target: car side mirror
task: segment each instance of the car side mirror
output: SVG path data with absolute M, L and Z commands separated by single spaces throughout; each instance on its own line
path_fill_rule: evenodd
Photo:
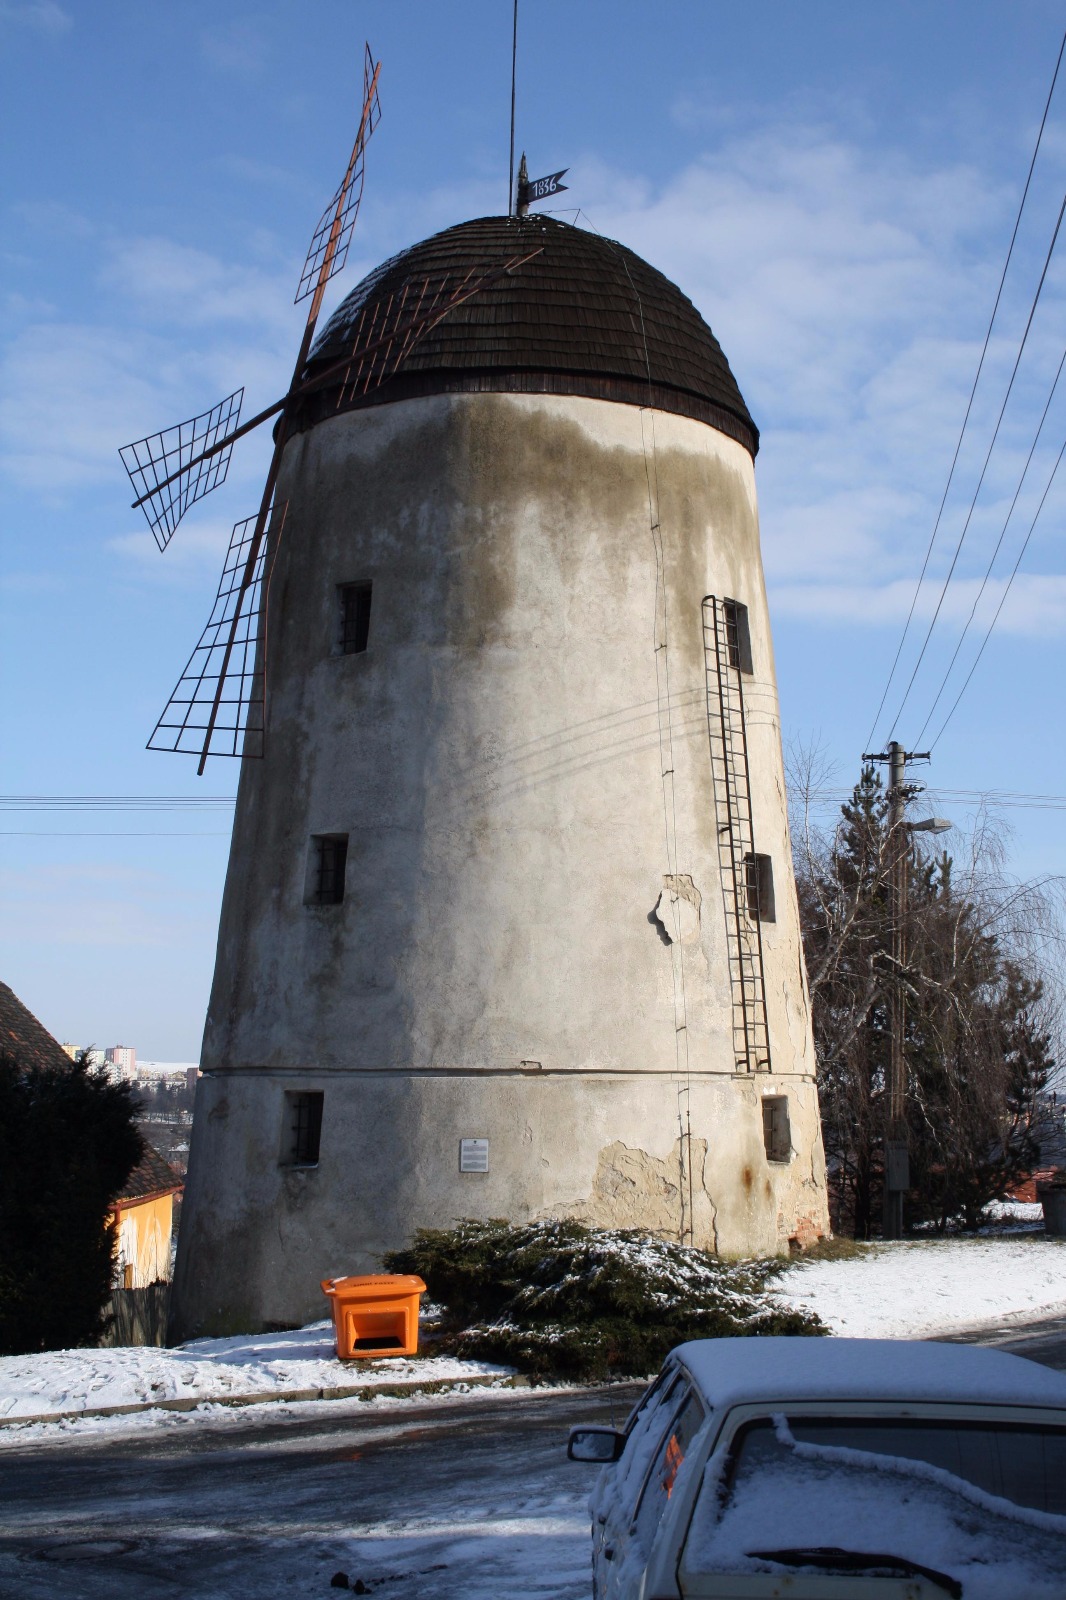
M 571 1427 L 568 1440 L 567 1455 L 570 1460 L 603 1464 L 613 1463 L 621 1457 L 626 1443 L 626 1435 L 610 1428 L 598 1426 L 583 1425 Z

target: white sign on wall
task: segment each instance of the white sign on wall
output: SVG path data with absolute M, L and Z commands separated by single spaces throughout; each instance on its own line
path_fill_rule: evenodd
M 460 1173 L 487 1173 L 489 1169 L 489 1142 L 487 1138 L 465 1138 L 460 1141 Z

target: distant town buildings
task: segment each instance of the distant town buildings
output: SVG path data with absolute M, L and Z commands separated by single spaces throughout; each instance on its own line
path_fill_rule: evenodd
M 164 1083 L 172 1087 L 195 1089 L 200 1070 L 197 1064 L 185 1062 L 169 1062 L 138 1060 L 136 1047 L 120 1044 L 100 1049 L 69 1042 L 62 1042 L 60 1047 L 67 1057 L 73 1060 L 86 1052 L 92 1070 L 105 1073 L 113 1082 L 148 1083 Z
M 124 1081 L 131 1081 L 137 1077 L 137 1063 L 136 1048 L 124 1045 L 116 1045 L 105 1049 L 104 1059 L 113 1079 Z

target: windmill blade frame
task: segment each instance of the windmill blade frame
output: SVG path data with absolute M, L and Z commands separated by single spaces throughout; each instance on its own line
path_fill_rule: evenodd
M 268 570 L 265 559 L 273 538 L 272 568 L 284 524 L 285 507 L 275 530 L 273 496 L 287 435 L 284 414 L 279 428 L 259 514 L 234 526 L 214 608 L 208 623 L 147 745 L 151 749 L 199 755 L 198 771 L 201 775 L 210 754 L 260 759 L 265 751 Z M 366 393 L 393 375 L 420 339 L 451 312 L 497 280 L 542 253 L 540 247 L 480 273 L 471 268 L 450 291 L 452 275 L 406 283 L 387 303 L 384 314 L 371 320 L 370 331 L 379 335 L 362 349 L 329 365 L 324 372 L 294 388 L 273 411 L 343 372 L 341 394 Z M 405 319 L 402 315 L 413 297 L 416 311 Z M 357 322 L 356 347 L 363 321 Z M 394 308 L 398 319 L 388 326 Z
M 255 539 L 259 515 L 234 524 L 216 597 L 209 620 L 146 746 L 150 749 L 199 755 L 262 756 L 265 727 L 266 595 L 269 588 L 268 550 L 271 567 L 284 530 L 287 503 L 271 507 L 268 538 Z
M 287 396 L 239 427 L 243 387 L 203 414 L 122 447 L 119 453 L 135 491 L 134 507 L 142 507 L 160 552 L 165 550 L 187 508 L 226 480 L 233 442 L 284 407 Z M 380 120 L 381 108 L 377 86 L 381 68 L 366 44 L 364 59 L 364 95 L 360 123 L 344 177 L 315 230 L 297 291 L 296 303 L 313 294 L 289 392 L 295 387 L 310 348 L 326 284 L 345 263 L 363 192 L 365 144 Z
M 159 550 L 164 551 L 187 508 L 225 481 L 245 393 L 242 386 L 205 412 L 120 448 L 119 453 L 138 498 L 133 504 L 142 506 Z
M 356 339 L 350 354 L 339 358 L 323 370 L 300 382 L 295 377 L 288 393 L 234 429 L 232 433 L 204 448 L 199 455 L 175 470 L 170 477 L 159 481 L 153 493 L 159 492 L 195 466 L 228 448 L 238 439 L 282 411 L 293 401 L 328 382 L 340 371 L 359 369 L 359 364 L 390 350 L 402 336 L 401 347 L 387 376 L 391 376 L 416 343 L 454 309 L 504 275 L 513 272 L 541 253 L 543 246 L 529 252 L 510 258 L 505 262 L 476 276 L 473 268 L 460 280 L 454 293 L 445 300 L 440 292 L 429 294 L 430 286 L 435 281 L 441 288 L 451 281 L 447 273 L 443 278 L 422 280 L 423 293 L 420 302 L 428 296 L 431 304 L 424 317 L 413 316 L 389 328 L 385 317 L 379 325 L 386 330 L 359 350 Z M 408 291 L 418 280 L 413 279 L 389 299 L 388 305 L 398 304 L 402 311 L 409 302 Z M 147 493 L 133 503 L 135 509 L 149 498 Z M 346 388 L 362 379 L 345 379 Z M 371 385 L 366 381 L 361 392 L 366 393 Z M 361 318 L 356 325 L 361 329 Z
M 360 206 L 364 182 L 364 147 L 380 120 L 381 109 L 377 86 L 381 63 L 375 63 L 368 43 L 365 47 L 364 72 L 364 99 L 360 124 L 344 178 L 324 211 L 311 240 L 294 301 L 297 305 L 311 294 L 320 295 L 329 279 L 344 267 Z

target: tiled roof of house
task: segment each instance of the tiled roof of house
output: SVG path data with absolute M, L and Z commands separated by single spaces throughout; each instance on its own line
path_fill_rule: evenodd
M 150 1197 L 180 1191 L 184 1186 L 183 1179 L 150 1143 L 145 1142 L 143 1156 L 128 1178 L 120 1194 L 114 1198 L 113 1205 L 125 1204 Z
M 70 1059 L 58 1042 L 19 999 L 8 985 L 0 982 L 0 1054 L 14 1057 L 20 1066 L 69 1070 L 71 1064 Z

